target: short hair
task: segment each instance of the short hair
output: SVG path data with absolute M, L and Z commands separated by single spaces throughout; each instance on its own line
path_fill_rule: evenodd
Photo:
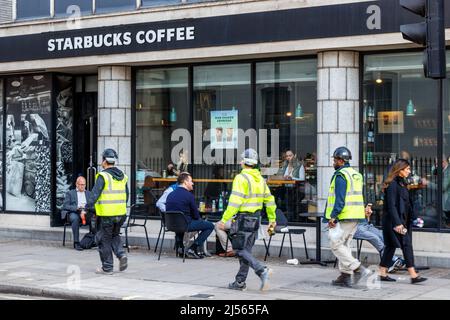
M 180 184 L 184 183 L 190 176 L 191 178 L 191 174 L 187 172 L 184 172 L 180 173 L 177 179 L 177 183 Z

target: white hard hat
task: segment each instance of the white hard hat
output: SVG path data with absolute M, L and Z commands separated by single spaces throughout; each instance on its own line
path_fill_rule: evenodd
M 251 166 L 254 166 L 258 164 L 258 154 L 255 150 L 250 148 L 244 151 L 241 156 L 243 158 L 244 164 Z

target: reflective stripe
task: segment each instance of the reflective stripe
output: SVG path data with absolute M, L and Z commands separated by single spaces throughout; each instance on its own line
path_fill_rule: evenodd
M 248 184 L 249 195 L 247 196 L 250 197 L 252 196 L 252 191 L 251 184 L 250 180 L 246 174 L 241 173 L 241 176 L 244 177 L 245 181 L 246 180 Z
M 268 206 L 274 206 L 277 204 L 275 202 L 271 201 L 272 202 L 269 202 L 265 205 Z
M 109 191 L 112 191 L 112 181 L 111 177 L 113 177 L 109 174 L 106 174 L 106 176 L 108 180 L 108 187 Z
M 249 196 L 242 193 L 236 191 L 232 191 L 231 194 L 232 195 L 234 195 L 245 199 L 248 198 L 249 198 Z
M 103 192 L 102 190 L 102 194 L 120 194 L 124 193 L 123 191 L 119 190 L 107 190 L 109 191 L 104 190 Z
M 127 202 L 124 200 L 103 200 L 101 201 L 97 201 L 97 204 L 122 204 Z
M 345 202 L 345 205 L 348 206 L 364 206 L 364 202 Z
M 252 196 L 259 198 L 264 198 L 267 196 L 264 194 L 255 194 Z
M 346 196 L 356 196 L 363 195 L 363 193 L 359 191 L 353 191 L 355 192 L 350 192 L 346 193 Z M 334 197 L 335 195 L 334 193 L 330 193 L 329 192 L 328 197 Z
M 228 205 L 229 206 L 236 208 L 239 208 L 241 206 L 238 204 L 234 204 L 236 203 L 229 202 Z
M 264 205 L 261 203 L 244 203 L 246 204 L 242 204 L 241 207 L 261 207 Z

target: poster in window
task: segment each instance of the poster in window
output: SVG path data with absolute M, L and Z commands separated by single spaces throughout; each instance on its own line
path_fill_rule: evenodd
M 211 111 L 211 149 L 238 149 L 238 110 L 223 110 L 221 111 Z
M 51 208 L 51 150 L 50 146 L 51 102 L 51 75 L 34 75 L 8 78 L 6 85 L 6 151 L 6 209 L 14 211 L 39 212 L 49 213 Z
M 404 133 L 404 120 L 403 111 L 385 111 L 377 113 L 378 121 L 378 133 L 383 134 L 391 134 Z

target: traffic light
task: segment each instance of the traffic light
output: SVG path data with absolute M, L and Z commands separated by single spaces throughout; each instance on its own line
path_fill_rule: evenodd
M 400 0 L 400 5 L 404 8 L 413 13 L 425 18 L 425 22 L 411 24 L 401 25 L 399 30 L 402 32 L 403 38 L 412 42 L 425 46 L 424 57 L 423 61 L 425 77 L 437 79 L 446 78 L 445 42 L 444 11 L 444 0 Z

